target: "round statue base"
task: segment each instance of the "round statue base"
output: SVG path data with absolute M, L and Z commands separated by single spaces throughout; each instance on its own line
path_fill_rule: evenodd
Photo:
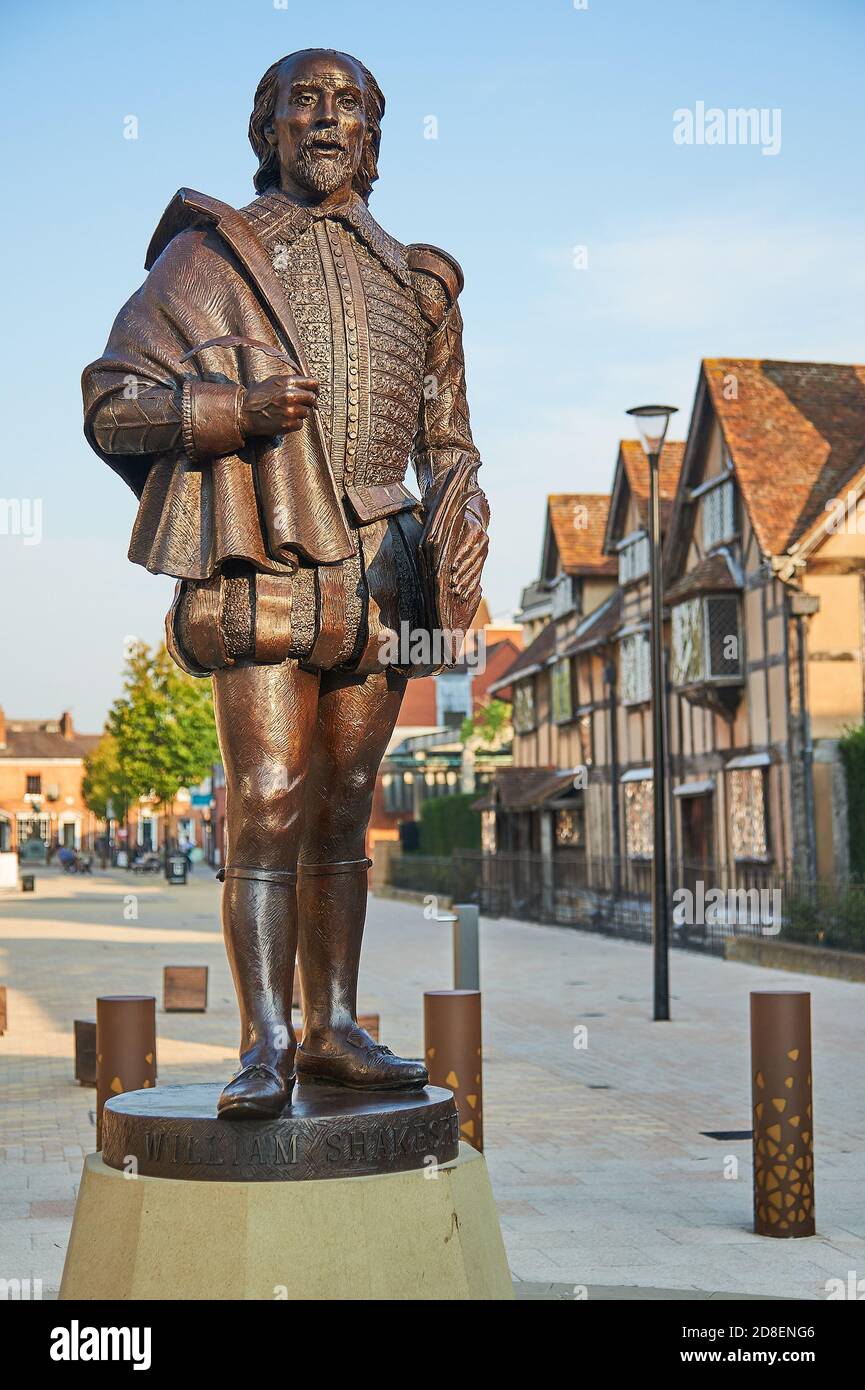
M 484 1157 L 463 1143 L 456 1159 L 424 1168 L 302 1182 L 232 1180 L 207 1182 L 137 1175 L 106 1164 L 98 1153 L 85 1160 L 59 1297 L 63 1300 L 439 1300 L 508 1300 L 514 1296 Z
M 455 1159 L 459 1146 L 459 1117 L 451 1091 L 431 1086 L 413 1092 L 362 1092 L 326 1085 L 297 1083 L 290 1106 L 275 1120 L 226 1121 L 217 1117 L 218 1084 L 168 1086 L 122 1093 L 106 1102 L 102 1119 L 102 1160 L 107 1167 L 143 1176 L 195 1181 L 287 1182 L 358 1177 L 428 1168 Z

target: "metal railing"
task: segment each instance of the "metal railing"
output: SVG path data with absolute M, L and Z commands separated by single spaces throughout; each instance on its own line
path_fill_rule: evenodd
M 530 852 L 487 855 L 475 850 L 457 850 L 450 859 L 407 854 L 391 858 L 390 879 L 392 886 L 479 905 L 483 914 L 587 929 L 638 940 L 651 940 L 651 861 L 596 859 L 574 852 L 547 857 Z M 676 860 L 670 868 L 671 941 L 674 945 L 723 953 L 725 939 L 731 935 L 759 937 L 865 952 L 865 885 L 851 882 L 815 882 L 773 865 L 750 862 L 727 867 Z

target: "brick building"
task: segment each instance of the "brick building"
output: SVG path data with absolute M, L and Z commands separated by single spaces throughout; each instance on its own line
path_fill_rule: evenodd
M 96 818 L 85 806 L 81 792 L 84 759 L 99 742 L 100 734 L 79 734 L 74 728 L 72 716 L 67 710 L 58 719 L 24 720 L 7 717 L 0 708 L 0 851 L 12 850 L 37 858 L 44 856 L 50 846 L 61 844 L 71 848 L 92 850 L 94 840 L 101 827 Z

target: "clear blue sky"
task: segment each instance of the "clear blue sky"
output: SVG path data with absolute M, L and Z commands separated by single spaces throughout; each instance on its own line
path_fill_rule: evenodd
M 546 492 L 608 489 L 626 406 L 659 396 L 681 406 L 684 435 L 701 356 L 738 355 L 849 362 L 863 361 L 862 59 L 865 22 L 861 0 L 724 0 L 593 0 L 581 11 L 569 0 L 440 0 L 429 6 L 386 0 L 275 5 L 272 0 L 149 0 L 148 4 L 6 0 L 1 89 L 7 211 L 0 228 L 5 304 L 0 342 L 5 392 L 0 496 L 43 499 L 42 544 L 0 534 L 1 705 L 18 717 L 47 716 L 70 706 L 81 729 L 97 730 L 118 687 L 126 635 L 157 640 L 172 585 L 128 564 L 125 554 L 134 513 L 133 495 L 88 451 L 80 432 L 79 370 L 101 352 L 113 315 L 142 279 L 144 250 L 163 206 L 182 183 L 242 205 L 251 198 L 254 161 L 245 135 L 254 84 L 275 57 L 304 46 L 334 46 L 356 54 L 375 72 L 388 98 L 373 214 L 399 239 L 435 242 L 455 254 L 465 270 L 464 308 L 471 407 L 494 516 L 487 588 L 494 613 L 508 613 L 537 569 Z M 757 146 L 675 145 L 673 111 L 715 106 L 781 109 L 781 153 L 765 156 Z M 122 138 L 127 116 L 138 118 L 139 139 Z M 587 269 L 574 268 L 574 247 L 587 247 Z M 437 117 L 438 139 L 423 138 L 427 116 Z

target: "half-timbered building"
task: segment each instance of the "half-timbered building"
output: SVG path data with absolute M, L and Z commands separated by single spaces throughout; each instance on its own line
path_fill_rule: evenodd
M 703 361 L 686 443 L 666 443 L 660 461 L 664 578 L 668 805 L 672 886 L 750 888 L 796 876 L 811 882 L 843 879 L 849 870 L 846 783 L 837 743 L 846 728 L 863 723 L 865 695 L 865 367 L 726 359 Z M 496 788 L 483 802 L 487 851 L 532 854 L 537 914 L 565 920 L 586 915 L 586 890 L 624 899 L 648 892 L 653 854 L 652 691 L 649 634 L 648 463 L 637 441 L 621 441 L 609 498 L 592 498 L 593 516 L 605 519 L 587 561 L 593 581 L 590 590 L 567 554 L 569 510 L 580 498 L 549 498 L 541 575 L 529 586 L 533 596 L 549 594 L 551 616 L 496 687 L 514 702 L 514 768 L 499 771 Z

